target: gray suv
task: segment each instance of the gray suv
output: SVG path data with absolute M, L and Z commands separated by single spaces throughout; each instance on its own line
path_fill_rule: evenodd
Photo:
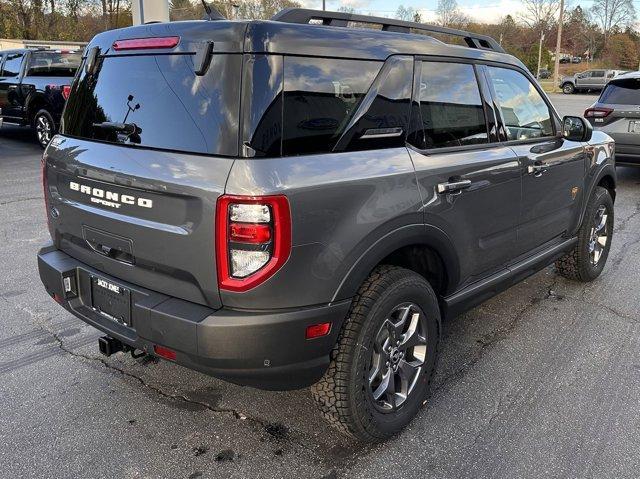
M 106 355 L 121 351 L 153 355 L 238 384 L 278 390 L 310 387 L 323 416 L 342 432 L 364 441 L 380 441 L 400 431 L 415 415 L 426 398 L 436 362 L 442 322 L 477 305 L 554 262 L 561 276 L 589 282 L 602 273 L 612 241 L 616 184 L 612 140 L 580 118 L 560 118 L 525 66 L 489 38 L 465 32 L 375 17 L 295 9 L 283 11 L 271 21 L 205 21 L 146 25 L 101 33 L 90 42 L 63 116 L 62 130 L 45 152 L 42 165 L 48 225 L 52 241 L 37 254 L 40 275 L 47 292 L 69 312 L 103 332 L 99 349 Z M 446 44 L 430 35 L 461 38 L 465 46 Z
M 584 115 L 596 130 L 604 132 L 611 136 L 616 141 L 616 156 L 617 164 L 640 166 L 640 72 L 631 72 L 619 76 L 608 83 L 597 101 L 585 111 Z

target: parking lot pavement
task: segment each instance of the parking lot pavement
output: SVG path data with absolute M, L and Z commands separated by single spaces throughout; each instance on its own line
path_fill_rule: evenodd
M 549 268 L 444 326 L 442 354 L 429 401 L 407 431 L 385 444 L 364 447 L 339 438 L 316 414 L 307 390 L 290 393 L 266 392 L 231 385 L 164 362 L 137 360 L 122 355 L 104 360 L 98 355 L 96 341 L 100 334 L 65 312 L 45 294 L 38 279 L 35 256 L 39 245 L 47 239 L 39 172 L 40 151 L 24 131 L 8 128 L 0 130 L 0 438 L 0 463 L 4 477 L 194 478 L 199 477 L 421 477 L 637 477 L 640 466 L 640 357 L 640 169 L 620 169 L 613 250 L 602 278 L 586 286 L 561 279 Z M 590 102 L 587 96 L 562 97 L 561 114 L 579 114 Z

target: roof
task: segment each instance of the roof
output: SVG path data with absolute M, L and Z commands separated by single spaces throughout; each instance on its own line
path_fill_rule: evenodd
M 276 21 L 201 21 L 191 21 L 147 24 L 99 33 L 90 43 L 88 47 L 99 46 L 103 54 L 112 52 L 111 47 L 114 41 L 126 39 L 165 36 L 180 36 L 180 43 L 173 51 L 186 53 L 196 51 L 207 41 L 213 41 L 215 53 L 261 53 L 375 60 L 386 60 L 389 56 L 398 54 L 415 55 L 429 55 L 487 60 L 515 65 L 524 68 L 521 62 L 511 55 L 494 51 L 446 44 L 428 35 L 377 30 L 368 28 L 349 28 L 325 25 L 287 23 Z

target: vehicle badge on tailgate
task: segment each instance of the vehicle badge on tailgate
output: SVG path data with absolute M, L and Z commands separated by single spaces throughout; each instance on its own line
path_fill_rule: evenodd
M 145 208 L 153 208 L 153 200 L 145 198 L 132 196 L 127 194 L 122 194 L 99 188 L 97 188 L 71 181 L 70 180 L 69 187 L 70 189 L 90 196 L 90 201 L 94 203 L 118 209 L 124 204 L 129 205 L 136 205 Z

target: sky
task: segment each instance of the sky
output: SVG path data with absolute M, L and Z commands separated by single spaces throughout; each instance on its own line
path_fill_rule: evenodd
M 382 16 L 393 16 L 399 5 L 416 8 L 420 12 L 424 21 L 432 21 L 435 17 L 435 11 L 438 0 L 327 0 L 327 10 L 335 10 L 342 6 L 349 6 L 355 8 L 360 13 Z M 509 13 L 517 18 L 518 13 L 522 11 L 522 2 L 518 0 L 458 0 L 459 9 L 473 20 L 484 22 L 497 22 Z M 570 8 L 580 4 L 584 9 L 588 9 L 592 6 L 593 0 L 574 0 L 568 2 Z M 301 0 L 305 7 L 322 9 L 322 0 Z

